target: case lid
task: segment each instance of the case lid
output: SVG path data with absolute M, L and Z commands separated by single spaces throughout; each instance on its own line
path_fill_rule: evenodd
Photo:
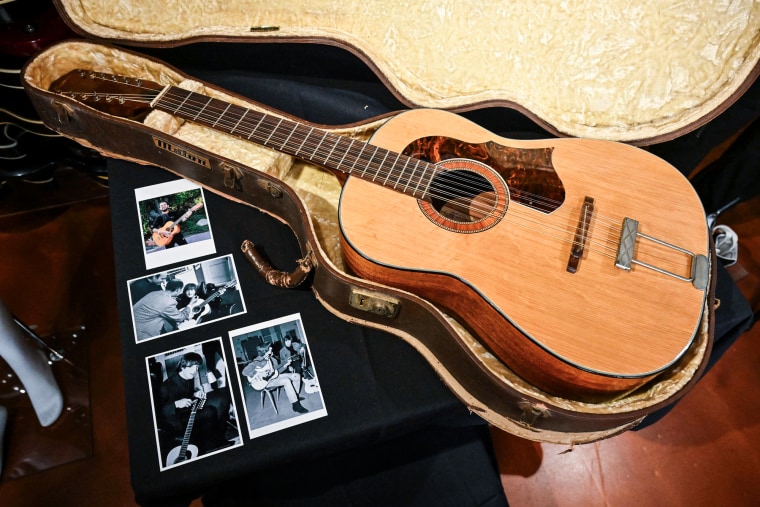
M 549 0 L 457 2 L 442 0 L 368 0 L 352 3 L 341 0 L 238 0 L 222 2 L 203 0 L 167 0 L 159 3 L 142 0 L 55 0 L 66 20 L 81 33 L 103 39 L 142 45 L 178 45 L 200 40 L 292 41 L 324 43 L 341 46 L 364 59 L 406 105 L 461 110 L 497 105 L 517 108 L 557 134 L 644 143 L 670 139 L 701 126 L 729 106 L 756 79 L 760 57 L 760 3 L 752 0 L 702 0 L 674 3 L 669 0 L 588 2 L 581 0 Z

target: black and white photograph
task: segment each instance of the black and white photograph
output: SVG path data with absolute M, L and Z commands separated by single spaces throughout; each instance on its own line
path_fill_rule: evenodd
M 255 438 L 326 416 L 327 412 L 300 314 L 293 314 L 229 332 L 233 352 L 235 356 L 236 367 L 250 438 Z
M 146 363 L 153 409 L 156 442 L 161 471 L 166 469 L 228 450 L 242 445 L 241 431 L 229 382 L 230 378 L 221 338 L 210 340 L 147 357 Z
M 181 179 L 146 187 L 135 189 L 135 194 L 139 215 L 146 269 L 150 269 L 190 259 L 212 254 L 216 252 L 209 218 L 205 206 L 202 188 L 187 180 Z
M 136 342 L 142 342 L 245 313 L 245 306 L 233 258 L 231 254 L 148 275 L 128 282 L 134 334 Z

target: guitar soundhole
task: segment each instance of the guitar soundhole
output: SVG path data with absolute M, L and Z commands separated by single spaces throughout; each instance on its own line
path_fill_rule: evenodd
M 481 220 L 491 212 L 496 202 L 495 192 L 491 184 L 481 175 L 472 171 L 460 170 L 442 172 L 433 179 L 430 190 L 431 198 L 431 203 L 436 211 L 449 220 L 466 223 Z
M 434 223 L 448 230 L 467 233 L 478 232 L 493 227 L 506 213 L 509 194 L 501 178 L 487 166 L 476 161 L 463 159 L 450 159 L 436 165 L 440 170 L 433 178 L 427 191 L 428 199 L 420 202 L 421 209 Z

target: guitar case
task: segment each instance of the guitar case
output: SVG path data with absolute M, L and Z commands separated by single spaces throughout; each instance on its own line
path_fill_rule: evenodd
M 715 305 L 715 261 L 710 258 L 711 274 L 701 322 L 693 341 L 677 363 L 637 390 L 594 402 L 549 394 L 524 380 L 493 355 L 458 320 L 416 294 L 360 279 L 348 271 L 342 257 L 337 211 L 341 182 L 330 172 L 289 156 L 157 113 L 140 122 L 104 113 L 50 90 L 51 83 L 75 69 L 116 74 L 194 90 L 259 111 L 287 117 L 282 111 L 214 84 L 230 74 L 255 81 L 261 64 L 277 66 L 293 80 L 311 86 L 330 86 L 331 81 L 307 76 L 287 55 L 343 52 L 354 58 L 348 67 L 324 65 L 328 71 L 355 73 L 343 79 L 348 95 L 361 88 L 377 99 L 347 121 L 326 127 L 332 132 L 365 141 L 393 114 L 392 108 L 432 107 L 515 120 L 511 126 L 548 136 L 587 137 L 645 145 L 670 140 L 699 128 L 730 106 L 758 76 L 760 3 L 730 4 L 705 1 L 673 10 L 666 1 L 631 7 L 629 2 L 614 2 L 589 13 L 567 2 L 504 2 L 493 0 L 475 5 L 428 2 L 370 2 L 353 11 L 335 0 L 272 3 L 254 0 L 226 2 L 224 8 L 198 0 L 163 3 L 138 1 L 56 0 L 61 15 L 86 39 L 65 41 L 43 51 L 30 60 L 22 72 L 23 83 L 42 119 L 50 128 L 114 158 L 160 167 L 242 205 L 252 206 L 288 224 L 299 243 L 312 292 L 327 310 L 349 322 L 386 331 L 414 346 L 463 404 L 495 427 L 534 441 L 575 444 L 597 441 L 636 427 L 647 415 L 673 404 L 691 389 L 703 373 L 712 348 Z M 242 47 L 242 54 L 269 55 L 277 47 L 285 48 L 279 57 L 230 63 L 230 54 Z M 193 68 L 192 54 L 207 64 L 207 80 L 179 68 Z M 383 86 L 366 85 L 367 69 Z M 356 299 L 369 298 L 375 305 L 358 305 Z M 202 59 L 202 52 L 214 53 L 216 59 Z M 325 62 L 312 63 L 312 71 Z

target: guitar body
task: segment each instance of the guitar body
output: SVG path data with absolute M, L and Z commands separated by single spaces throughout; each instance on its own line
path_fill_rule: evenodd
M 188 321 L 193 321 L 194 324 L 197 324 L 201 318 L 211 313 L 211 309 L 207 301 L 201 300 L 198 297 L 198 301 L 192 302 L 188 305 L 190 318 L 189 317 Z
M 203 317 L 211 313 L 210 303 L 221 296 L 225 290 L 235 285 L 237 282 L 234 280 L 225 284 L 203 300 L 197 296 L 192 299 L 187 306 L 188 313 L 190 318 L 178 324 L 178 329 L 185 329 L 193 327 L 199 323 Z
M 201 202 L 196 204 L 178 219 L 175 221 L 168 221 L 152 235 L 153 241 L 160 247 L 169 245 L 174 239 L 176 235 L 180 233 L 181 229 L 179 224 L 188 219 L 192 214 L 194 212 L 203 207 L 203 203 Z
M 211 308 L 205 305 L 199 309 L 200 313 L 195 315 L 192 311 L 190 313 L 191 317 L 184 321 L 177 324 L 178 329 L 182 330 L 187 329 L 194 327 L 199 324 L 202 318 L 211 312 Z
M 181 231 L 180 226 L 174 222 L 170 221 L 163 226 L 156 232 L 154 232 L 152 238 L 155 243 L 159 246 L 165 246 L 171 243 L 176 235 Z
M 259 371 L 250 379 L 250 384 L 255 390 L 260 391 L 264 389 L 271 380 L 279 376 L 279 371 L 276 369 L 265 369 L 261 371 Z
M 182 446 L 177 446 L 170 450 L 166 460 L 166 466 L 171 466 L 185 461 L 189 461 L 196 458 L 199 453 L 198 447 L 192 444 L 188 444 L 184 449 L 184 452 Z
M 415 155 L 432 159 L 446 154 L 442 146 L 490 161 L 517 160 L 515 167 L 500 168 L 500 176 L 510 187 L 513 196 L 501 218 L 481 230 L 471 224 L 434 214 L 413 198 L 351 176 L 344 185 L 339 208 L 343 251 L 348 265 L 358 276 L 418 294 L 457 316 L 496 355 L 521 376 L 548 392 L 582 398 L 629 390 L 639 386 L 678 360 L 693 341 L 702 313 L 705 291 L 689 282 L 635 264 L 628 271 L 615 266 L 623 219 L 637 219 L 639 232 L 658 238 L 698 255 L 707 256 L 709 240 L 703 207 L 687 180 L 673 167 L 640 149 L 617 143 L 576 139 L 521 141 L 500 138 L 454 114 L 431 110 L 414 110 L 395 117 L 377 131 L 370 143 L 393 151 L 418 150 L 429 144 L 431 153 Z M 691 274 L 691 257 L 638 237 L 634 255 L 682 276 Z M 593 198 L 595 212 L 587 233 L 586 247 L 574 273 L 568 270 L 570 252 L 587 196 Z M 543 163 L 527 179 L 524 174 L 536 164 L 522 164 L 515 150 Z M 542 207 L 531 206 L 530 199 L 553 204 Z M 520 201 L 516 190 L 534 196 Z M 497 172 L 483 169 L 485 180 Z M 429 143 L 412 143 L 425 136 Z

